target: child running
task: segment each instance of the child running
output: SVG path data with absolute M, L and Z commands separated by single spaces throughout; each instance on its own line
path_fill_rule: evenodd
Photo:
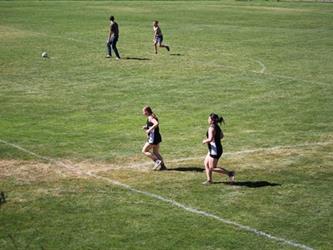
M 206 157 L 204 162 L 207 179 L 203 184 L 209 184 L 213 183 L 212 176 L 212 172 L 215 172 L 228 175 L 231 182 L 234 182 L 235 172 L 233 171 L 229 171 L 223 168 L 217 167 L 218 161 L 221 156 L 222 156 L 223 152 L 223 148 L 221 142 L 224 136 L 223 132 L 218 123 L 224 123 L 224 120 L 222 116 L 220 118 L 216 113 L 211 113 L 208 118 L 209 127 L 206 135 L 207 139 L 204 139 L 202 143 L 208 145 L 208 153 Z
M 159 151 L 160 150 L 160 146 L 158 145 L 162 142 L 162 138 L 161 135 L 159 131 L 159 122 L 157 117 L 149 106 L 145 106 L 143 109 L 143 113 L 147 118 L 147 122 L 145 126 L 143 128 L 145 131 L 147 135 L 147 141 L 143 147 L 142 152 L 144 154 L 155 162 L 155 164 L 153 168 L 153 170 L 165 170 L 166 168 L 164 164 L 163 159 Z
M 163 35 L 161 30 L 159 26 L 159 20 L 158 22 L 157 20 L 153 22 L 153 28 L 154 36 L 153 40 L 155 52 L 156 55 L 157 53 L 157 44 L 160 47 L 166 48 L 169 52 L 170 51 L 170 47 L 162 44 L 163 42 Z

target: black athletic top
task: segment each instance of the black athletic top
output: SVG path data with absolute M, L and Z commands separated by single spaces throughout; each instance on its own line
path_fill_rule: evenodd
M 163 141 L 162 140 L 161 135 L 159 131 L 159 126 L 156 126 L 148 135 L 148 142 L 151 144 L 156 145 Z M 154 124 L 147 119 L 146 127 L 147 129 L 151 128 Z M 156 117 L 155 119 L 158 121 L 158 120 Z
M 223 137 L 223 133 L 220 127 L 216 124 L 212 124 L 211 127 L 213 127 L 215 131 L 215 135 L 212 142 L 208 143 L 208 149 L 210 153 L 211 156 L 215 158 L 217 157 L 218 158 L 222 155 L 223 151 L 221 140 Z M 208 132 L 207 130 L 206 136 L 208 139 Z
M 155 33 L 155 37 L 163 37 L 162 31 L 161 30 L 159 26 L 155 27 L 153 27 Z
M 119 37 L 119 31 L 118 24 L 115 22 L 113 22 L 110 27 L 110 29 L 114 36 Z

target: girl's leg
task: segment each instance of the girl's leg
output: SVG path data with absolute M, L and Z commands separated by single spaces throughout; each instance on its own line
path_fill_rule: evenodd
M 163 157 L 161 155 L 159 149 L 160 151 L 160 144 L 156 144 L 158 145 L 154 145 L 153 150 L 154 155 L 158 158 L 159 161 L 160 159 L 160 162 L 156 162 L 156 166 L 153 168 L 156 170 L 165 170 L 167 169 L 164 163 Z
M 165 48 L 169 51 L 170 51 L 170 47 L 166 45 L 160 44 L 159 43 L 159 47 Z
M 156 157 L 163 162 L 163 158 L 160 153 L 160 146 L 158 143 L 157 145 L 153 147 L 153 152 Z
M 154 46 L 155 54 L 157 54 L 157 44 L 158 43 L 154 42 Z
M 218 159 L 214 159 L 217 161 L 214 164 L 214 166 L 212 170 L 214 172 L 216 172 L 222 174 L 228 175 L 228 176 L 230 179 L 230 181 L 234 181 L 235 172 L 234 171 L 230 171 L 224 168 L 221 168 L 217 167 Z
M 205 171 L 207 180 L 204 182 L 202 183 L 204 184 L 208 184 L 212 182 L 212 175 L 209 164 L 210 158 L 209 154 L 208 153 L 204 161 Z
M 153 145 L 152 145 L 147 142 L 146 142 L 144 146 L 143 145 L 142 153 L 146 155 L 148 157 L 154 161 L 158 160 L 158 158 L 155 154 L 150 152 L 150 151 L 153 147 Z
M 216 168 L 218 160 L 219 159 L 216 159 L 212 157 L 209 156 L 208 160 L 209 158 L 208 164 L 209 162 L 210 177 L 211 182 L 212 180 L 212 175 L 214 168 Z

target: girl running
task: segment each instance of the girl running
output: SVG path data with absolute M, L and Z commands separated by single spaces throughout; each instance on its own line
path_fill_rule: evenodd
M 206 135 L 207 139 L 204 139 L 202 143 L 208 145 L 208 153 L 206 157 L 204 162 L 207 179 L 203 184 L 209 184 L 213 183 L 212 176 L 212 172 L 215 172 L 228 175 L 231 182 L 235 181 L 234 180 L 235 172 L 226 170 L 227 169 L 217 167 L 218 161 L 221 156 L 222 156 L 223 152 L 223 148 L 221 142 L 224 136 L 223 132 L 218 123 L 224 123 L 224 120 L 222 116 L 220 118 L 216 113 L 211 113 L 208 118 L 209 128 Z
M 144 154 L 155 162 L 155 164 L 153 168 L 153 170 L 165 170 L 166 168 L 164 164 L 163 159 L 159 151 L 160 148 L 159 145 L 162 141 L 161 135 L 159 131 L 159 122 L 157 117 L 149 106 L 145 106 L 143 109 L 143 113 L 147 118 L 147 122 L 146 124 L 143 128 L 145 131 L 147 135 L 147 141 L 143 147 L 142 152 Z
M 158 21 L 154 21 L 153 24 L 153 29 L 154 35 L 153 42 L 154 44 L 155 54 L 157 54 L 157 44 L 160 47 L 166 48 L 169 52 L 170 51 L 170 47 L 162 44 L 163 40 L 163 35 L 158 23 L 159 23 Z

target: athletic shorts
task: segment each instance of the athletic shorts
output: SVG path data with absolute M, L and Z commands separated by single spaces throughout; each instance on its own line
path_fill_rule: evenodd
M 208 154 L 211 155 L 209 156 L 215 159 L 220 159 L 222 155 L 222 152 L 216 155 L 212 154 Z
M 208 144 L 208 152 L 210 156 L 211 157 L 215 159 L 219 159 L 222 155 L 223 153 L 223 149 L 221 145 L 216 146 L 215 143 L 211 143 L 213 144 Z
M 160 134 L 158 132 L 157 134 L 153 132 L 151 132 L 148 136 L 147 142 L 152 145 L 158 145 L 161 141 L 162 143 L 162 139 Z
M 163 36 L 155 36 L 155 43 L 158 44 L 162 44 L 163 40 Z

